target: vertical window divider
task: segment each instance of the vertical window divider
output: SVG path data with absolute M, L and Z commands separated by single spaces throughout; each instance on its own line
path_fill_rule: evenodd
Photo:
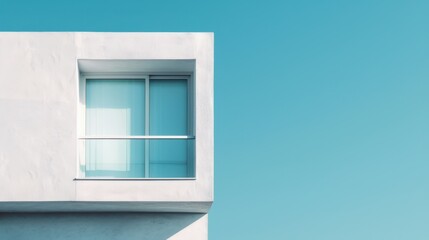
M 191 78 L 189 75 L 186 80 L 187 82 L 187 110 L 187 135 L 188 137 L 193 135 L 192 124 L 192 113 L 193 111 L 191 109 L 192 103 L 192 99 L 191 92 L 192 94 L 191 87 Z M 185 142 L 187 143 L 187 175 L 189 176 L 193 170 L 190 169 L 190 166 L 189 159 L 191 159 L 191 149 L 189 143 L 189 141 Z
M 149 76 L 145 76 L 145 135 L 148 136 L 150 135 L 150 118 L 149 114 L 150 110 L 150 102 L 149 90 L 150 78 Z M 149 152 L 150 150 L 149 144 L 149 139 L 146 139 L 145 142 L 144 166 L 144 168 L 145 173 L 144 174 L 145 178 L 149 178 L 150 176 Z

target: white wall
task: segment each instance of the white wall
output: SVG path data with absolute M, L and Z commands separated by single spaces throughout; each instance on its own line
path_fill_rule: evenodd
M 141 207 L 127 209 L 131 211 L 146 211 L 151 208 L 148 204 L 161 203 L 155 211 L 207 212 L 213 200 L 213 35 L 209 33 L 26 33 L 2 32 L 0 37 L 0 206 L 2 210 L 18 211 L 24 205 L 37 207 L 37 203 L 47 203 L 55 201 L 51 208 L 61 208 L 61 202 L 127 202 L 141 203 Z M 196 180 L 172 181 L 98 181 L 76 180 L 78 107 L 78 81 L 79 77 L 77 59 L 117 59 L 195 59 L 196 98 Z M 88 205 L 84 208 L 74 210 L 84 210 L 93 205 Z M 205 207 L 201 208 L 201 203 L 206 203 Z M 191 207 L 195 201 L 195 208 Z

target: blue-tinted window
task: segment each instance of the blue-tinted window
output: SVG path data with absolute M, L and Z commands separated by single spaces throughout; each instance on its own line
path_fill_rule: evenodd
M 194 176 L 194 141 L 190 135 L 188 79 L 140 79 L 86 79 L 86 108 L 85 166 L 85 177 L 120 178 L 178 178 Z M 177 139 L 178 135 L 182 139 Z
M 150 135 L 187 135 L 188 131 L 187 130 L 188 121 L 187 116 L 188 101 L 187 90 L 187 79 L 156 79 L 154 80 L 150 80 Z
M 106 80 L 94 79 L 87 79 L 86 88 L 86 135 L 145 135 L 145 80 L 116 80 L 110 79 Z

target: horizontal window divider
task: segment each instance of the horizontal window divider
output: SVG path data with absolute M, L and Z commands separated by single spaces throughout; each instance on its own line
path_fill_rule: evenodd
M 195 139 L 195 136 L 184 136 L 180 135 L 164 136 L 160 135 L 162 136 L 150 135 L 152 136 L 90 136 L 80 137 L 78 138 L 83 140 L 100 139 L 107 139 L 105 140 L 112 139 L 155 139 L 153 140 L 160 139 Z
M 142 79 L 149 77 L 152 79 L 185 79 L 190 77 L 192 73 L 184 72 L 161 73 L 151 72 L 97 72 L 92 72 L 90 73 L 81 73 L 81 76 L 85 78 L 92 79 Z

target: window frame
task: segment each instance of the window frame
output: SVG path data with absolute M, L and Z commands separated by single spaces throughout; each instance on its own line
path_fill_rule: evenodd
M 81 170 L 83 165 L 84 169 L 86 165 L 85 153 L 85 140 L 98 139 L 107 139 L 111 140 L 120 139 L 137 139 L 145 141 L 145 155 L 144 160 L 145 172 L 144 176 L 150 176 L 149 140 L 195 140 L 195 127 L 196 123 L 195 114 L 195 83 L 193 73 L 184 72 L 178 73 L 164 73 L 147 72 L 143 73 L 79 73 L 79 84 L 78 82 L 80 108 L 78 110 L 78 128 L 77 149 L 78 153 L 77 165 L 76 180 L 196 180 L 196 153 L 195 149 L 196 141 L 192 151 L 188 150 L 188 154 L 193 154 L 192 177 L 182 177 L 160 178 L 147 177 L 131 178 L 94 177 L 85 177 L 85 169 Z M 116 136 L 110 135 L 88 136 L 86 133 L 86 85 L 88 79 L 113 80 L 134 80 L 132 79 L 144 80 L 145 85 L 145 135 L 135 135 Z M 150 79 L 164 79 L 167 81 L 173 79 L 187 79 L 187 127 L 188 131 L 187 135 L 151 135 L 149 130 L 150 126 Z M 146 135 L 148 131 L 149 135 Z

